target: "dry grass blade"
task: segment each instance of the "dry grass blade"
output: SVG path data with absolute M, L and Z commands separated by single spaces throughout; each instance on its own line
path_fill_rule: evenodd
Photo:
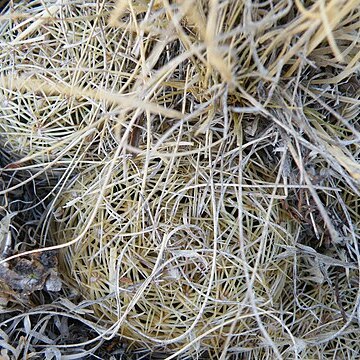
M 1 323 L 6 326 L 1 345 L 11 342 L 20 327 L 27 339 L 7 346 L 7 353 L 71 358 L 93 352 L 104 359 L 129 350 L 134 358 L 151 357 L 224 359 L 309 358 L 327 357 L 356 359 L 357 351 L 360 253 L 359 249 L 360 209 L 360 93 L 359 62 L 360 0 L 276 0 L 262 1 L 212 0 L 88 1 L 40 1 L 7 3 L 0 16 L 0 143 L 3 148 L 0 209 L 5 231 L 1 231 L 1 270 L 25 257 L 27 261 L 43 251 L 58 250 L 64 286 L 57 298 L 44 289 L 26 299 L 6 283 L 0 295 L 1 303 L 26 307 L 26 312 L 12 317 L 5 311 Z M 42 195 L 31 198 L 25 212 L 36 219 L 35 231 L 24 235 L 28 225 L 14 217 L 14 230 L 7 222 L 29 185 Z M 82 322 L 91 330 L 91 337 L 79 335 L 74 344 L 61 344 L 63 338 L 54 336 L 54 327 L 69 332 L 72 323 L 77 330 Z M 11 239 L 16 238 L 16 229 L 26 240 L 17 245 Z M 126 351 L 118 344 L 118 337 L 129 347 Z

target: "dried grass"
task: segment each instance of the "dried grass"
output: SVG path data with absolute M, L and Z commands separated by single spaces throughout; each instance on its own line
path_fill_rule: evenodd
M 360 184 L 359 145 L 360 79 L 359 54 L 360 0 L 275 1 L 260 2 L 187 0 L 171 2 L 165 1 L 99 1 L 86 3 L 54 1 L 10 4 L 0 17 L 1 48 L 1 144 L 15 155 L 3 174 L 29 170 L 29 178 L 0 192 L 5 195 L 32 181 L 49 180 L 53 187 L 47 197 L 49 203 L 38 228 L 40 244 L 58 250 L 66 289 L 77 288 L 84 298 L 78 307 L 92 310 L 76 314 L 76 321 L 82 321 L 98 335 L 77 342 L 89 354 L 105 341 L 120 335 L 135 355 L 139 348 L 161 353 L 169 359 L 176 358 L 315 358 L 319 357 L 356 358 L 357 351 L 359 291 L 359 190 Z M 53 340 L 53 351 L 68 355 L 68 348 Z M 50 325 L 43 325 L 42 334 L 49 332 Z

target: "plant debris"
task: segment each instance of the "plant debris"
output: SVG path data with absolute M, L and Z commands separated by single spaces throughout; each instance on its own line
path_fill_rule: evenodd
M 25 258 L 20 258 L 12 262 L 3 264 L 0 265 L 0 279 L 12 288 L 13 290 L 20 291 L 24 294 L 29 294 L 35 291 L 43 289 L 45 285 L 46 290 L 56 292 L 61 290 L 61 281 L 57 274 L 56 265 L 50 267 L 37 256 L 34 256 L 29 259 Z M 51 255 L 54 263 L 56 255 Z
M 359 352 L 360 251 L 358 247 L 360 236 L 360 74 L 359 62 L 360 0 L 288 0 L 250 1 L 227 0 L 141 1 L 77 1 L 9 1 L 0 14 L 0 143 L 5 154 L 1 162 L 1 207 L 2 214 L 0 276 L 9 286 L 3 294 L 2 335 L 11 356 L 73 357 L 148 357 L 173 359 L 302 358 L 355 358 Z M 28 303 L 15 300 L 20 293 L 28 293 Z M 70 341 L 58 332 L 75 335 Z

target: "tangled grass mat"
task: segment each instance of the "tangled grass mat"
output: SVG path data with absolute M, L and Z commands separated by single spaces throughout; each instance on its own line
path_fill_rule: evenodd
M 36 1 L 0 1 L 0 73 L 1 214 L 0 239 L 1 356 L 5 358 L 88 359 L 144 358 L 191 359 L 314 359 L 323 358 L 356 359 L 359 350 L 359 201 L 360 167 L 359 160 L 360 66 L 360 0 L 273 1 L 196 0 L 174 1 Z

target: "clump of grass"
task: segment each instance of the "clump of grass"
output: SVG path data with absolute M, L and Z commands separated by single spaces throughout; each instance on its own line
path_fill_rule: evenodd
M 104 2 L 89 3 L 85 6 L 79 4 L 34 1 L 29 3 L 19 3 L 7 6 L 10 19 L 2 19 L 2 36 L 0 97 L 2 110 L 0 126 L 2 132 L 1 143 L 10 151 L 18 155 L 17 167 L 35 167 L 40 171 L 46 169 L 69 171 L 74 168 L 84 167 L 105 157 L 115 143 L 110 130 L 117 121 L 116 117 L 119 111 L 112 100 L 93 96 L 97 93 L 112 92 L 114 98 L 118 97 L 123 98 L 120 93 L 127 93 L 134 80 L 132 72 L 136 65 L 128 47 L 130 39 L 121 29 L 117 30 L 107 26 L 105 13 L 109 5 Z
M 270 261 L 282 252 L 288 240 L 286 229 L 269 218 L 268 208 L 280 213 L 280 205 L 257 172 L 256 167 L 251 161 L 243 169 L 249 176 L 248 181 L 259 182 L 256 190 L 251 185 L 242 187 L 236 181 L 242 166 L 231 152 L 236 136 L 215 149 L 212 145 L 208 151 L 202 151 L 203 145 L 199 142 L 197 156 L 181 155 L 171 158 L 137 156 L 133 159 L 116 157 L 97 171 L 92 170 L 79 176 L 57 204 L 54 237 L 64 243 L 71 239 L 79 240 L 64 253 L 63 262 L 70 283 L 80 284 L 85 298 L 97 300 L 94 306 L 99 317 L 110 326 L 115 326 L 122 336 L 152 348 L 177 349 L 190 343 L 192 352 L 218 351 L 229 336 L 232 326 L 239 335 L 257 324 L 251 311 L 256 311 L 275 327 L 277 322 L 272 318 L 278 311 L 273 307 L 287 278 L 287 260 Z M 259 309 L 253 309 L 249 296 L 255 296 Z M 190 128 L 178 131 L 184 142 Z M 169 155 L 177 152 L 175 144 L 168 147 Z M 269 168 L 263 167 L 262 171 L 270 178 Z M 244 343 L 249 345 L 255 340 L 250 336 Z M 239 229 L 239 211 L 241 211 L 242 224 Z M 249 295 L 249 287 L 255 292 Z
M 98 1 L 83 6 L 80 2 L 62 4 L 55 2 L 20 4 L 8 9 L 2 20 L 5 35 L 1 87 L 4 110 L 0 122 L 3 145 L 22 158 L 11 167 L 36 168 L 39 173 L 62 170 L 41 230 L 43 242 L 60 250 L 65 282 L 80 291 L 99 319 L 99 340 L 120 334 L 131 347 L 163 351 L 169 359 L 205 354 L 211 358 L 246 357 L 251 358 L 314 358 L 322 351 L 332 356 L 355 353 L 354 336 L 358 331 L 356 316 L 359 299 L 359 139 L 359 1 L 279 1 L 259 2 L 187 0 L 172 3 L 165 0 L 147 2 L 121 0 L 115 3 Z M 29 61 L 20 63 L 25 54 Z

